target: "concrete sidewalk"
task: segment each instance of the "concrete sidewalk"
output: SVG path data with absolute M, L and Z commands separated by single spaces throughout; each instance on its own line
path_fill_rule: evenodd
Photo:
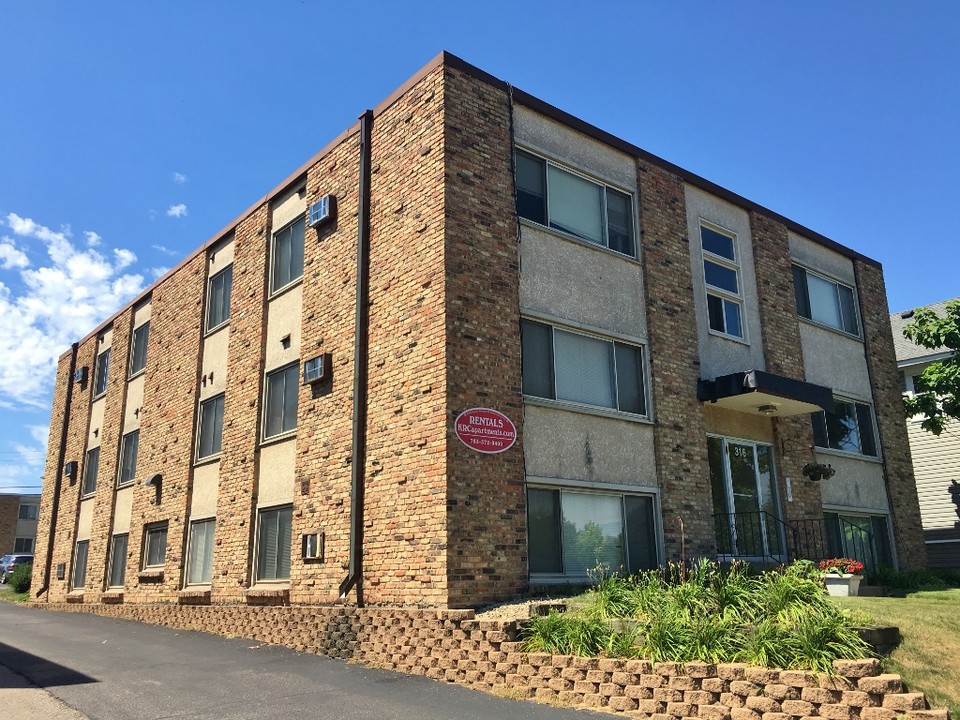
M 35 686 L 25 678 L 3 665 L 0 665 L 0 715 L 6 720 L 88 720 L 88 716 L 68 706 L 48 692 Z

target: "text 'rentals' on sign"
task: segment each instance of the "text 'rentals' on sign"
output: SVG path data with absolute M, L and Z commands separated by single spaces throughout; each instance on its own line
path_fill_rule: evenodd
M 516 428 L 511 420 L 504 414 L 489 408 L 472 408 L 462 412 L 455 420 L 455 430 L 458 437 L 466 446 L 478 452 L 492 454 L 501 453 L 508 449 L 515 443 L 517 435 Z

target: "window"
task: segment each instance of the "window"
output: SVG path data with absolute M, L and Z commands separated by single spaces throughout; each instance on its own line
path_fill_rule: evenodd
M 799 316 L 859 337 L 860 333 L 853 288 L 807 270 L 797 265 L 792 265 L 797 311 Z
M 656 535 L 654 520 L 654 502 L 651 496 L 611 493 L 589 492 L 551 488 L 528 488 L 529 569 L 531 575 L 565 575 L 582 577 L 601 565 L 609 571 L 625 569 L 628 573 L 657 566 Z
M 296 429 L 299 385 L 299 363 L 295 363 L 267 374 L 266 379 L 266 390 L 264 436 L 268 438 L 288 432 Z
M 826 511 L 824 517 L 827 538 L 828 554 L 832 557 L 849 557 L 861 561 L 868 572 L 875 570 L 878 565 L 892 566 L 892 555 L 890 549 L 890 538 L 888 528 L 888 518 L 884 516 L 852 515 Z
M 740 338 L 744 336 L 742 317 L 742 294 L 735 236 L 712 226 L 701 223 L 700 232 L 707 300 L 708 322 L 710 330 L 726 335 Z
M 200 459 L 219 454 L 221 450 L 224 404 L 224 394 L 221 394 L 200 403 L 200 409 L 197 458 Z
M 95 398 L 104 394 L 107 389 L 108 376 L 110 360 L 110 350 L 108 349 L 98 355 L 96 362 L 95 374 L 94 393 Z
M 543 159 L 518 150 L 516 157 L 517 212 L 520 217 L 570 234 L 587 241 L 629 256 L 635 257 L 632 196 L 568 171 Z
M 162 567 L 165 562 L 165 557 L 167 538 L 167 525 L 165 524 L 148 526 L 145 530 L 143 561 L 143 568 L 151 568 Z
M 97 480 L 99 462 L 100 448 L 98 447 L 87 451 L 84 467 L 82 486 L 82 495 L 86 496 L 95 492 Z
M 133 334 L 129 373 L 130 378 L 145 370 L 146 365 L 147 349 L 150 323 L 148 321 L 135 329 Z
M 213 540 L 215 525 L 214 519 L 191 522 L 189 539 L 187 580 L 187 584 L 207 584 L 211 582 L 212 574 Z
M 609 408 L 641 415 L 646 415 L 646 408 L 643 376 L 642 349 L 637 346 L 567 331 L 537 322 L 521 320 L 523 393 L 527 395 Z
M 119 473 L 117 482 L 118 486 L 124 485 L 131 482 L 135 479 L 137 464 L 139 437 L 139 430 L 135 430 L 124 435 L 121 444 Z
M 109 587 L 123 587 L 125 580 L 125 574 L 127 557 L 128 539 L 128 534 L 117 534 L 112 537 L 110 553 Z
M 301 217 L 274 234 L 271 261 L 271 293 L 276 292 L 302 277 L 303 272 L 305 219 Z
M 876 457 L 877 450 L 871 406 L 863 403 L 835 399 L 833 412 L 821 411 L 812 415 L 815 446 Z
M 292 506 L 283 507 L 260 511 L 259 518 L 258 550 L 256 576 L 257 580 L 282 580 L 289 579 L 290 567 Z
M 89 541 L 85 540 L 76 542 L 72 580 L 72 589 L 81 589 L 85 587 Z
M 207 331 L 217 328 L 228 321 L 230 317 L 230 303 L 232 284 L 232 264 L 212 276 L 209 280 L 206 325 Z
M 15 542 L 14 553 L 32 553 L 34 550 L 34 538 L 16 537 Z
M 20 504 L 18 514 L 18 519 L 29 520 L 37 520 L 38 516 L 39 506 L 32 504 Z

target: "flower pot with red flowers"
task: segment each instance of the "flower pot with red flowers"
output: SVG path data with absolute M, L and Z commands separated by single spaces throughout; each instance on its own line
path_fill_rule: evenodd
M 844 597 L 849 596 L 857 596 L 859 592 L 859 587 L 863 578 L 862 573 L 864 569 L 863 562 L 850 558 L 831 558 L 820 562 L 819 567 L 828 594 L 832 596 Z

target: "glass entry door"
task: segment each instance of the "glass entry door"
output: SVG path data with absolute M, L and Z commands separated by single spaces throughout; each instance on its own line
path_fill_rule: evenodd
M 773 465 L 773 454 L 771 446 L 753 442 L 716 437 L 708 437 L 708 451 L 717 535 L 718 553 L 722 556 L 755 559 L 765 559 L 780 562 L 785 561 L 784 545 Z

